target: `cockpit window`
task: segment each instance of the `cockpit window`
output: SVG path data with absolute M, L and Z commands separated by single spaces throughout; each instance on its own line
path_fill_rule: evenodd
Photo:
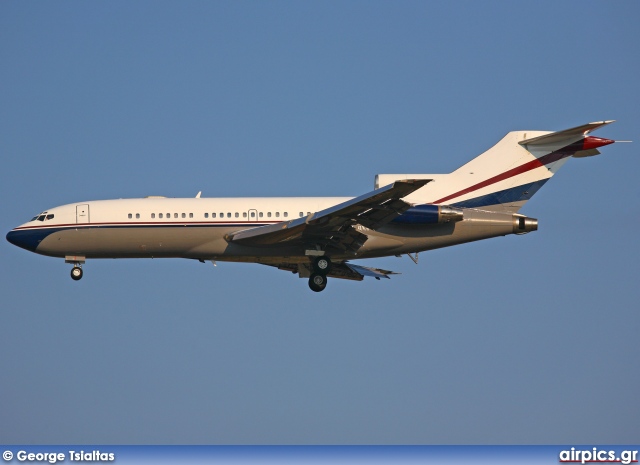
M 41 214 L 34 216 L 30 221 L 29 219 L 30 222 L 35 221 L 42 221 L 49 220 L 54 218 L 54 214 L 47 214 L 46 210 L 45 212 L 39 213 Z

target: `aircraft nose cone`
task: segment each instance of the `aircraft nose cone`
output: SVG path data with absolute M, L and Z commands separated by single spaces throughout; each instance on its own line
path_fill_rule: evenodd
M 17 246 L 33 252 L 35 251 L 40 241 L 38 239 L 35 235 L 30 233 L 30 231 L 23 231 L 13 230 L 8 232 L 6 236 L 7 241 Z
M 7 233 L 6 237 L 7 241 L 15 245 L 17 245 L 19 246 L 16 241 L 17 241 L 17 235 L 15 231 L 11 231 Z

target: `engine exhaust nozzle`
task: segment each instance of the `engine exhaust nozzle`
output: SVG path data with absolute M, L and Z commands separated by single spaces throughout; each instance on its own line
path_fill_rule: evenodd
M 514 215 L 513 220 L 513 232 L 516 234 L 525 234 L 534 231 L 538 230 L 538 220 L 533 218 L 526 217 L 517 215 Z

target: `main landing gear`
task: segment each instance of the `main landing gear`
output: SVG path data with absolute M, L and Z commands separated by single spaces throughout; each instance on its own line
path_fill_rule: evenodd
M 327 283 L 327 279 L 326 275 L 324 275 L 317 273 L 312 273 L 309 279 L 309 288 L 315 292 L 320 292 L 326 288 Z
M 309 282 L 309 288 L 315 292 L 320 292 L 326 288 L 327 282 L 327 275 L 331 270 L 331 261 L 329 257 L 323 256 L 318 256 L 313 262 L 313 268 L 314 272 L 310 275 Z

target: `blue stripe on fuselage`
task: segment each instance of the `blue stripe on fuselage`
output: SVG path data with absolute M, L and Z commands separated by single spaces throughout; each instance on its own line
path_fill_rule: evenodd
M 229 224 L 231 223 L 191 224 L 187 223 L 171 224 L 108 224 L 91 225 L 93 224 L 42 228 L 19 229 L 8 232 L 6 236 L 7 241 L 17 246 L 35 253 L 40 243 L 48 236 L 57 232 L 74 229 L 88 229 L 111 228 L 119 229 L 122 228 L 184 228 L 185 226 L 194 227 L 229 227 L 236 226 L 240 228 L 250 226 L 255 227 L 264 226 L 266 223 L 255 223 Z
M 450 205 L 454 207 L 471 208 L 479 208 L 487 206 L 524 201 L 528 201 L 549 179 L 544 179 L 528 184 L 522 185 L 470 199 Z
M 34 252 L 42 240 L 43 240 L 49 235 L 53 233 L 68 228 L 48 228 L 44 229 L 36 229 L 14 230 L 7 233 L 6 238 L 9 242 L 17 246 L 25 249 Z

